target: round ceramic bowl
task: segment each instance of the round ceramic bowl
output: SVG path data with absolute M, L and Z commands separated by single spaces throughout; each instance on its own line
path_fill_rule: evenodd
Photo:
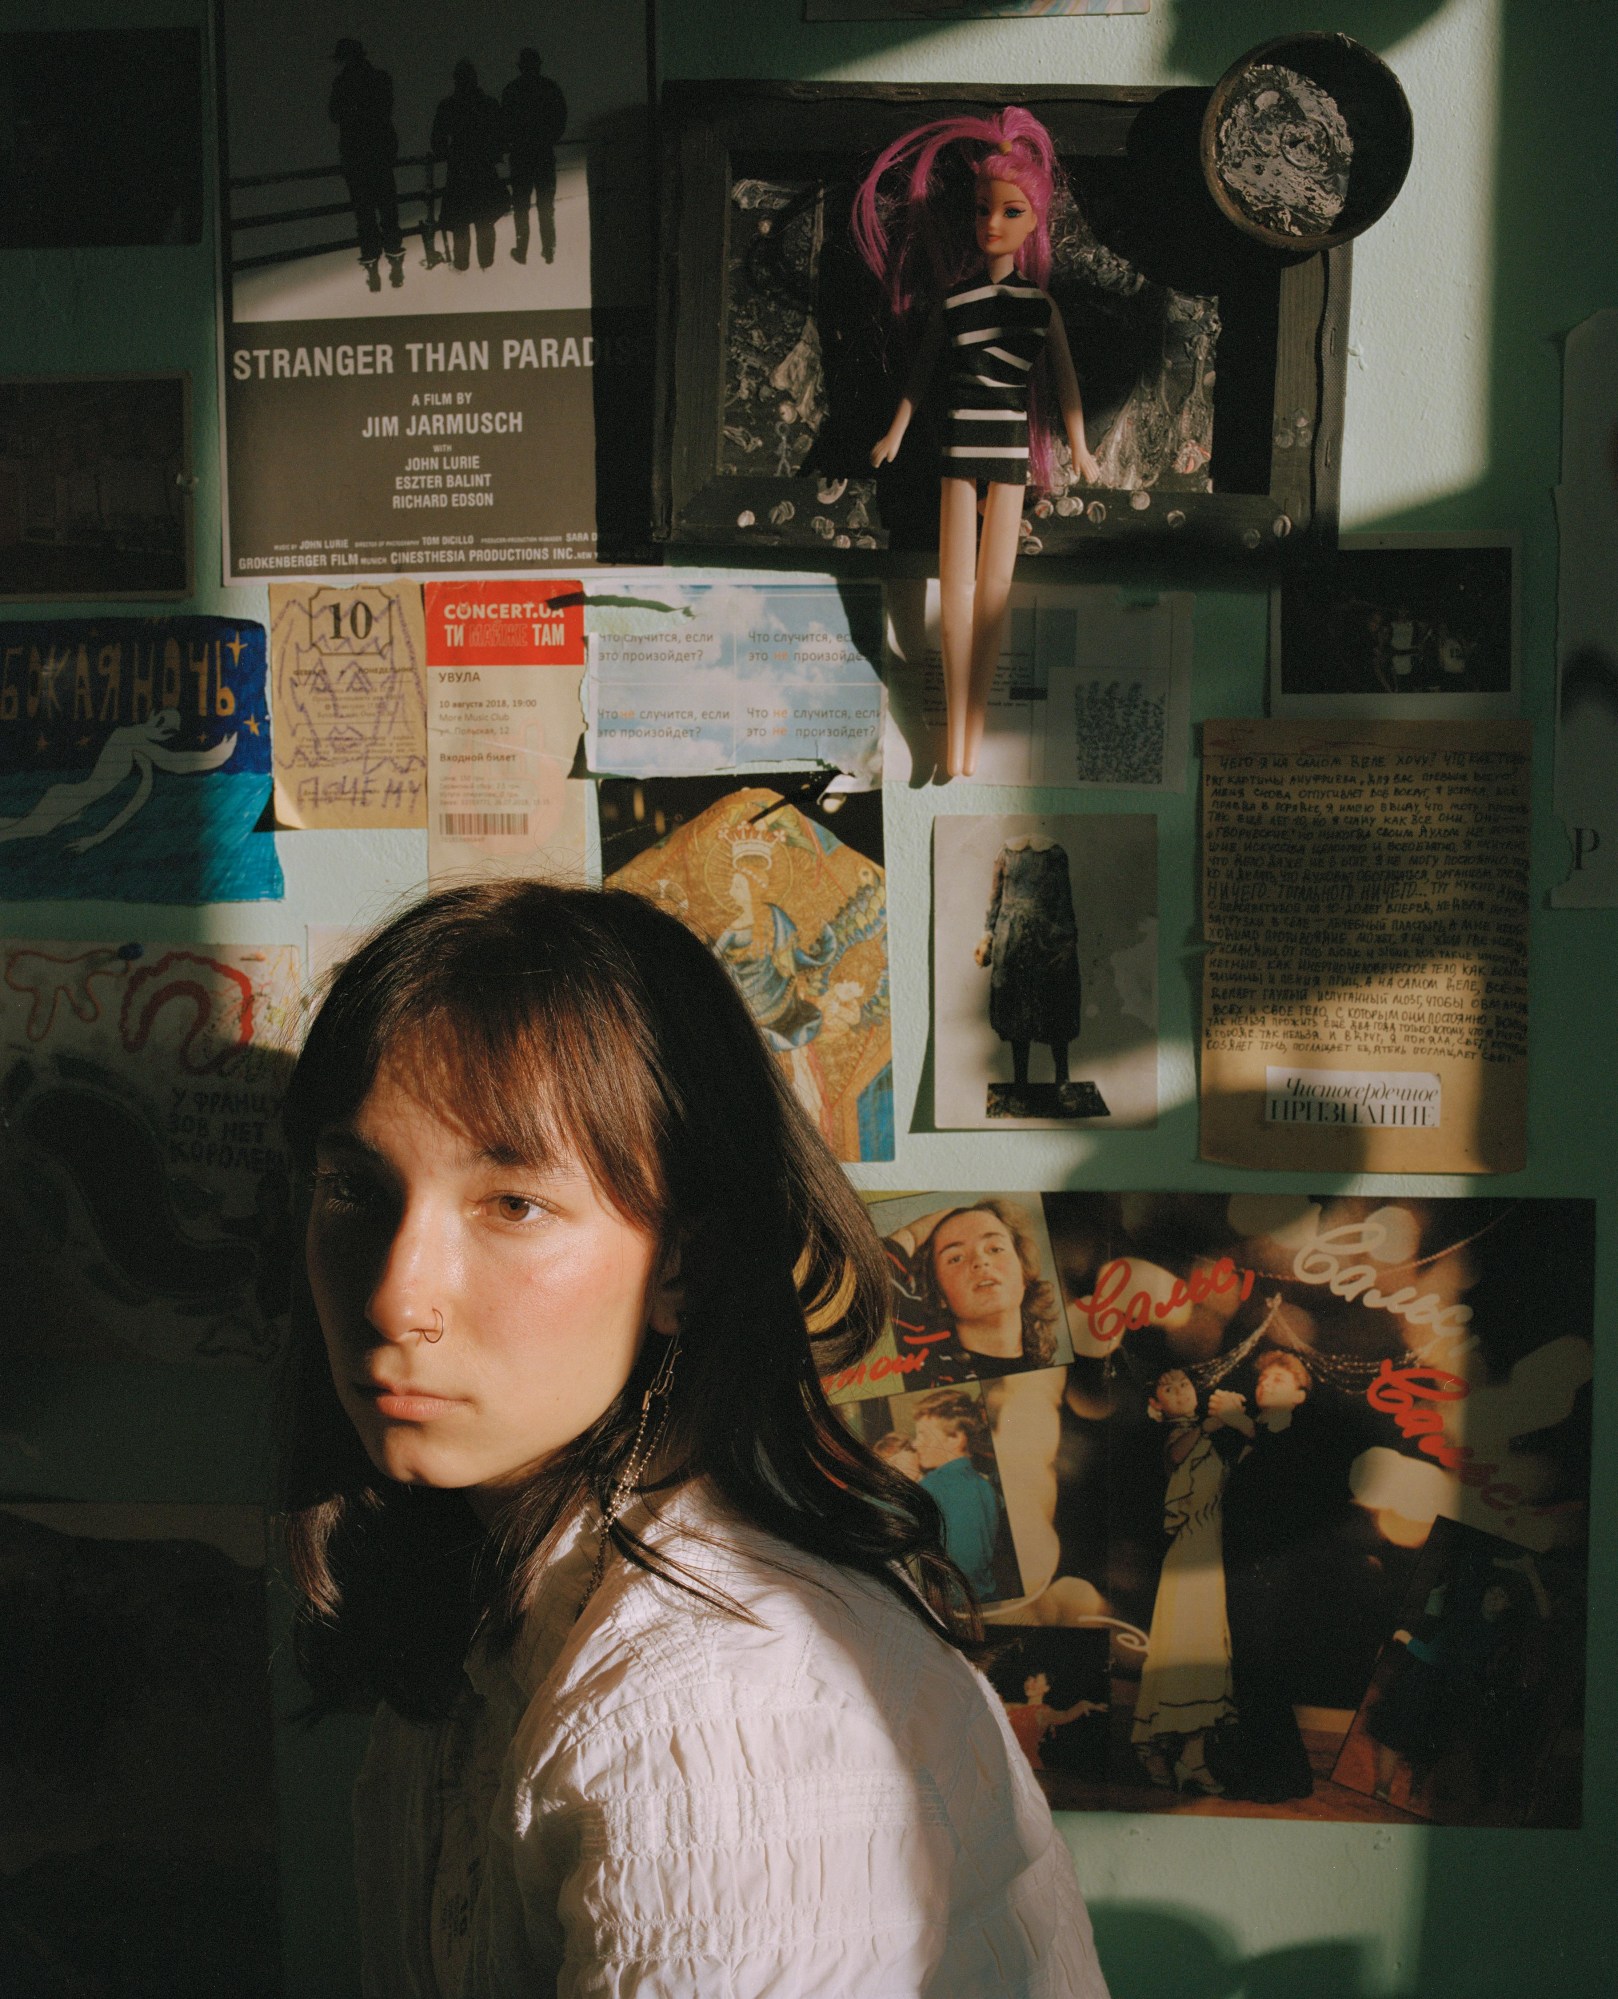
M 1343 33 L 1309 32 L 1277 38 L 1244 54 L 1215 85 L 1203 117 L 1200 147 L 1203 174 L 1216 205 L 1238 230 L 1272 250 L 1311 254 L 1347 242 L 1377 221 L 1397 196 L 1411 164 L 1414 130 L 1408 101 L 1394 71 L 1374 52 Z

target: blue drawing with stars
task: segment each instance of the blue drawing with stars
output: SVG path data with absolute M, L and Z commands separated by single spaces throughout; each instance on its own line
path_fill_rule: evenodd
M 266 684 L 266 634 L 260 625 L 209 616 L 17 622 L 0 625 L 0 899 L 90 897 L 109 900 L 184 903 L 278 898 L 284 891 L 272 833 L 262 828 L 272 784 Z

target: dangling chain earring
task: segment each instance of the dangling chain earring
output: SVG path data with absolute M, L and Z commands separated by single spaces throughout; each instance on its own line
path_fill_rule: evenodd
M 678 1331 L 668 1341 L 668 1350 L 643 1394 L 635 1440 L 621 1472 L 605 1503 L 596 1558 L 576 1616 L 590 1600 L 602 1578 L 610 1544 L 611 1529 L 632 1495 L 645 1464 L 658 1443 L 667 1418 L 667 1401 L 679 1345 Z M 654 1420 L 653 1401 L 659 1404 Z

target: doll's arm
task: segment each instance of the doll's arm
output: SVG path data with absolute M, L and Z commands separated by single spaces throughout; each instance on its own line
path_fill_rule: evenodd
M 1075 475 L 1084 483 L 1101 484 L 1100 468 L 1086 441 L 1082 400 L 1062 317 L 1053 300 L 1047 343 L 1056 383 L 1058 399 L 1070 447 Z
M 888 430 L 872 449 L 870 456 L 872 467 L 878 467 L 895 458 L 914 414 L 929 385 L 943 335 L 942 312 L 936 311 L 929 316 L 909 379 Z

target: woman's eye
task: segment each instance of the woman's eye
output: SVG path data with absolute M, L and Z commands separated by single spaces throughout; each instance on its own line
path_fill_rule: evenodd
M 527 1197 L 511 1194 L 504 1194 L 493 1197 L 491 1205 L 494 1212 L 502 1221 L 525 1222 L 546 1212 L 539 1203 Z
M 316 1196 L 325 1210 L 340 1213 L 358 1213 L 373 1205 L 377 1198 L 376 1188 L 365 1176 L 341 1169 L 316 1171 L 314 1182 Z

